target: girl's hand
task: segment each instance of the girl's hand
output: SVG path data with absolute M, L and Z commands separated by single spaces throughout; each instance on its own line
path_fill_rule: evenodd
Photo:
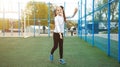
M 61 33 L 59 33 L 60 37 L 61 40 L 63 38 Z
M 76 7 L 74 10 L 74 14 L 76 14 L 78 10 Z
M 73 18 L 76 14 L 78 10 L 76 7 L 74 10 L 73 16 L 72 16 Z
M 62 39 L 62 35 L 60 35 L 60 39 Z

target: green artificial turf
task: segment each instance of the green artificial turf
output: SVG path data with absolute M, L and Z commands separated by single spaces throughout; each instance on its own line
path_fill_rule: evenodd
M 102 52 L 99 48 L 93 47 L 84 41 L 80 39 L 77 37 L 65 37 L 64 40 L 64 58 L 67 63 L 68 64 L 63 65 L 58 62 L 59 56 L 59 50 L 57 49 L 54 54 L 54 60 L 55 61 L 51 62 L 49 60 L 50 51 L 53 45 L 53 42 L 52 37 L 31 37 L 27 38 L 0 38 L 0 67 L 120 67 L 120 65 L 117 60 L 113 59 L 114 58 L 109 57 L 104 53 L 106 52 Z

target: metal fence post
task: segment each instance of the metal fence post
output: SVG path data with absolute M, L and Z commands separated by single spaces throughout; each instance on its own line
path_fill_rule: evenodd
M 20 2 L 18 0 L 18 36 L 20 36 L 21 30 L 20 31 L 21 26 L 20 28 L 21 25 L 20 18 Z
M 64 36 L 66 36 L 66 31 L 67 31 L 66 27 L 66 23 L 64 23 Z M 65 12 L 66 3 L 64 1 L 64 10 Z M 64 22 L 65 22 L 65 21 L 64 20 Z
M 78 1 L 78 30 L 77 33 L 79 37 L 80 35 L 80 5 Z
M 118 32 L 119 30 L 118 35 L 118 40 L 119 38 L 118 45 L 118 61 L 120 64 L 120 0 L 119 1 L 119 10 L 118 8 L 119 12 L 118 15 L 119 13 L 119 21 L 118 25 L 119 23 L 118 28 Z
M 93 0 L 92 9 L 92 46 L 94 46 L 94 0 Z
M 48 4 L 48 37 L 50 37 L 50 1 Z
M 81 19 L 81 25 L 80 23 L 81 29 L 81 33 L 80 34 L 82 39 L 82 0 L 81 1 L 81 12 L 80 10 L 81 14 L 79 15 L 81 15 L 80 19 L 81 17 L 80 21 Z
M 36 33 L 35 27 L 36 19 L 35 14 L 35 10 L 36 10 L 34 1 L 33 0 L 34 12 L 34 38 L 35 36 L 35 31 Z
M 110 7 L 111 3 L 109 2 L 112 0 L 108 0 L 108 51 L 107 52 L 109 57 L 110 55 L 110 14 L 111 16 L 110 12 L 111 14 Z
M 87 1 L 85 0 L 85 41 L 87 41 L 87 29 L 86 18 L 87 17 L 86 14 L 86 10 L 87 8 L 86 7 Z

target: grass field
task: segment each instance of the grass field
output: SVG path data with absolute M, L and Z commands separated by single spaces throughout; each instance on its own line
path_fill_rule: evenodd
M 53 45 L 52 38 L 53 37 L 48 38 L 50 37 L 31 37 L 27 38 L 0 38 L 0 67 L 120 67 L 120 65 L 117 60 L 113 59 L 114 58 L 109 57 L 103 52 L 97 48 L 95 47 L 93 47 L 84 41 L 80 39 L 77 37 L 65 37 L 64 40 L 64 58 L 68 64 L 62 65 L 58 62 L 59 57 L 58 48 L 57 50 L 54 54 L 54 61 L 52 63 L 49 61 L 49 57 L 50 51 Z
M 95 36 L 94 39 L 94 46 L 98 47 L 99 49 L 105 52 L 106 52 L 107 55 L 108 47 L 108 39 L 106 38 Z M 112 40 L 111 38 L 110 43 L 110 55 L 117 60 L 118 58 L 118 41 Z M 92 44 L 92 37 L 89 36 L 87 39 L 87 42 L 91 44 Z

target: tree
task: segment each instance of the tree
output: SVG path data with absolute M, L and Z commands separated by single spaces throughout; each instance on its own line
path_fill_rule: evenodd
M 47 26 L 48 25 L 48 8 L 50 8 L 48 7 L 48 4 L 44 3 L 44 2 L 33 2 L 33 1 L 31 1 L 27 3 L 27 5 L 24 11 L 26 13 L 26 18 L 28 19 L 29 16 L 29 20 L 26 20 L 27 23 L 29 21 L 30 22 L 30 25 L 34 25 L 34 21 L 37 26 L 39 23 L 40 22 L 40 25 L 44 25 L 44 26 Z M 53 18 L 52 12 L 50 11 L 50 17 Z M 23 18 L 24 14 L 23 14 L 22 18 Z M 29 20 L 30 20 L 30 21 Z
M 102 14 L 103 16 L 102 10 L 100 10 L 96 12 L 95 15 L 95 21 L 102 21 L 103 20 L 102 17 L 103 19 Z M 97 7 L 101 7 L 102 4 L 101 1 L 97 4 Z
M 118 5 L 118 0 L 116 0 L 113 4 L 112 2 L 111 9 L 111 18 L 112 16 L 111 20 L 113 21 L 117 21 L 118 16 L 115 15 L 118 15 L 118 7 L 117 9 Z
M 118 17 L 117 14 L 118 16 L 118 0 L 115 0 L 115 2 L 111 3 L 111 21 L 117 21 Z M 95 17 L 98 21 L 98 19 L 106 21 L 107 21 L 108 14 L 108 10 L 107 6 L 105 7 L 104 8 L 99 10 L 95 15 Z M 108 4 L 108 0 L 103 0 L 101 1 L 99 2 L 101 3 L 98 3 L 97 7 L 98 5 L 98 8 L 106 4 L 107 2 Z M 100 16 L 100 17 L 99 18 L 99 16 Z M 102 18 L 103 18 L 104 19 L 102 19 Z

